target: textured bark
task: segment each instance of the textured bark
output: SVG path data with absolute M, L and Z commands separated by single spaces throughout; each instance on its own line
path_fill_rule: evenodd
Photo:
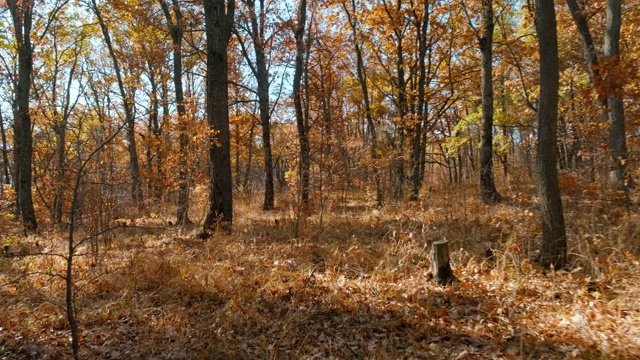
M 310 148 L 308 134 L 309 128 L 303 112 L 301 88 L 301 83 L 303 72 L 303 59 L 306 47 L 303 40 L 306 23 L 307 4 L 306 0 L 300 0 L 297 15 L 297 25 L 295 29 L 295 42 L 296 46 L 295 69 L 293 80 L 293 93 L 299 144 L 299 171 L 300 183 L 299 190 L 302 203 L 306 205 L 309 200 L 310 162 Z
M 209 201 L 209 209 L 203 225 L 205 233 L 212 229 L 218 224 L 231 226 L 233 217 L 232 194 L 233 188 L 231 166 L 229 110 L 227 49 L 232 29 L 235 9 L 235 0 L 227 0 L 226 5 L 224 0 L 204 0 L 205 23 L 207 44 L 206 114 L 209 127 L 213 134 L 209 146 L 210 174 Z
M 597 88 L 600 86 L 601 82 L 599 71 L 597 67 L 598 61 L 597 51 L 589 28 L 587 14 L 584 10 L 584 7 L 578 4 L 577 0 L 566 0 L 566 1 L 578 30 L 581 40 L 588 72 L 591 80 Z
M 419 70 L 418 81 L 418 103 L 416 111 L 417 119 L 413 130 L 412 149 L 411 153 L 412 171 L 410 178 L 411 189 L 409 199 L 415 202 L 419 197 L 419 192 L 422 186 L 422 181 L 424 177 L 425 167 L 424 168 L 425 146 L 423 133 L 424 121 L 427 113 L 425 97 L 426 87 L 426 65 L 427 43 L 427 36 L 429 25 L 429 2 L 425 0 L 422 19 L 416 23 L 418 38 L 418 66 Z
M 628 155 L 625 132 L 625 118 L 622 94 L 622 85 L 619 81 L 615 81 L 615 76 L 610 91 L 607 95 L 608 114 L 610 127 L 609 142 L 609 147 L 613 156 L 615 180 L 618 187 L 625 189 L 631 185 L 631 178 L 627 176 L 626 166 L 626 162 Z M 621 19 L 621 0 L 607 0 L 606 13 L 606 22 L 604 46 L 604 55 L 607 65 L 614 68 L 619 62 L 620 50 L 619 50 Z M 626 181 L 628 177 L 628 184 Z
M 9 160 L 8 156 L 6 134 L 4 125 L 4 119 L 0 110 L 0 133 L 2 144 L 2 159 L 3 163 L 2 176 L 1 180 L 3 184 L 9 185 L 11 182 L 9 167 Z
M 538 141 L 536 159 L 538 188 L 542 229 L 542 244 L 540 254 L 537 260 L 542 266 L 548 267 L 552 265 L 558 268 L 566 265 L 567 244 L 561 198 L 558 180 L 557 161 L 557 131 L 558 109 L 559 68 L 555 11 L 553 0 L 537 0 L 536 5 L 536 25 L 539 41 L 540 67 L 540 95 L 538 111 Z
M 482 56 L 481 80 L 482 98 L 482 121 L 480 155 L 480 191 L 482 200 L 488 204 L 494 204 L 502 200 L 502 196 L 497 191 L 494 180 L 493 163 L 493 135 L 494 95 L 492 69 L 492 53 L 494 26 L 494 16 L 492 0 L 483 0 L 482 5 L 483 29 L 482 36 L 478 39 Z
M 266 17 L 264 0 L 259 0 L 258 2 L 260 9 L 256 9 L 256 0 L 241 0 L 248 6 L 248 18 L 249 24 L 246 28 L 253 45 L 254 57 L 250 56 L 238 31 L 234 32 L 241 43 L 241 48 L 244 56 L 257 82 L 257 88 L 258 104 L 260 115 L 260 121 L 262 128 L 262 141 L 264 157 L 264 170 L 265 174 L 264 185 L 265 189 L 264 193 L 263 210 L 272 210 L 274 207 L 274 193 L 273 159 L 271 143 L 271 128 L 270 123 L 271 111 L 269 91 L 269 72 L 267 66 L 265 36 L 265 19 Z
M 30 1 L 24 1 L 8 0 L 7 3 L 12 17 L 18 55 L 18 79 L 15 89 L 14 116 L 14 158 L 16 178 L 17 207 L 22 221 L 26 229 L 31 230 L 37 229 L 37 225 L 32 196 L 32 168 L 33 142 L 29 109 L 31 78 L 33 70 L 33 49 L 31 41 L 32 20 L 34 3 Z
M 57 152 L 57 165 L 58 171 L 56 176 L 56 180 L 58 185 L 54 199 L 54 223 L 58 223 L 62 222 L 63 210 L 64 194 L 66 182 L 66 135 L 67 127 L 70 116 L 75 104 L 71 104 L 71 88 L 79 58 L 80 49 L 76 49 L 75 57 L 72 65 L 70 69 L 65 90 L 65 96 L 63 102 L 63 110 L 61 122 L 56 124 L 54 129 L 58 137 Z M 57 111 L 54 106 L 54 114 L 57 115 Z
M 138 157 L 135 136 L 135 117 L 133 111 L 133 105 L 126 90 L 119 61 L 116 55 L 113 47 L 109 30 L 96 3 L 96 0 L 91 0 L 92 10 L 96 16 L 99 24 L 113 64 L 119 91 L 121 96 L 125 114 L 127 141 L 127 145 L 130 161 L 131 183 L 131 194 L 133 202 L 139 207 L 142 207 L 143 198 Z
M 371 106 L 368 89 L 366 69 L 365 69 L 359 37 L 357 23 L 355 18 L 356 14 L 356 7 L 355 0 L 351 0 L 351 4 L 352 10 L 350 11 L 344 3 L 342 5 L 351 28 L 353 37 L 353 43 L 356 55 L 356 68 L 357 78 L 363 94 L 363 100 L 365 111 L 365 117 L 370 139 L 370 154 L 371 158 L 374 163 L 373 168 L 373 174 L 376 190 L 376 202 L 379 207 L 383 204 L 382 186 L 377 161 L 379 157 L 377 149 L 377 133 L 371 110 Z
M 433 243 L 430 255 L 431 255 L 431 269 L 433 277 L 438 283 L 442 285 L 451 284 L 457 282 L 458 280 L 453 273 L 450 262 L 449 249 L 449 244 L 447 240 L 441 240 Z
M 188 141 L 186 116 L 186 110 L 184 102 L 184 95 L 182 79 L 182 64 L 183 18 L 180 6 L 177 0 L 172 0 L 172 7 L 175 18 L 174 22 L 168 5 L 165 0 L 160 0 L 161 6 L 169 27 L 172 40 L 173 50 L 173 76 L 178 116 L 179 145 L 178 186 L 177 225 L 183 225 L 191 223 L 188 216 L 189 204 L 188 165 L 187 161 Z

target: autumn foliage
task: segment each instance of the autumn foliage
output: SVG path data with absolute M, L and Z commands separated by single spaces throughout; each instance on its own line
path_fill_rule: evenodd
M 76 315 L 80 358 L 252 359 L 325 358 L 471 358 L 640 358 L 640 291 L 638 126 L 640 95 L 639 6 L 630 0 L 623 4 L 619 54 L 610 57 L 607 12 L 616 0 L 579 2 L 580 13 L 588 21 L 595 49 L 595 63 L 586 58 L 575 16 L 564 2 L 556 2 L 559 78 L 556 157 L 567 242 L 566 263 L 538 265 L 541 246 L 540 197 L 536 187 L 540 75 L 535 3 L 496 0 L 430 1 L 387 0 L 217 1 L 229 44 L 211 40 L 202 2 L 177 0 L 1 1 L 0 58 L 1 191 L 0 196 L 0 300 L 0 358 L 65 358 L 72 355 L 70 316 Z M 492 53 L 485 63 L 492 71 L 492 124 L 484 128 L 482 77 L 483 13 L 492 4 Z M 431 281 L 429 251 L 433 242 L 448 239 L 456 284 L 441 286 Z M 228 199 L 233 198 L 233 218 L 212 213 L 210 182 L 224 167 L 231 171 Z M 481 202 L 481 137 L 492 131 L 492 184 L 495 201 Z M 625 151 L 613 137 L 611 100 L 622 99 Z M 225 77 L 207 78 L 208 63 L 228 70 L 228 101 L 208 91 Z M 228 61 L 216 63 L 212 47 Z

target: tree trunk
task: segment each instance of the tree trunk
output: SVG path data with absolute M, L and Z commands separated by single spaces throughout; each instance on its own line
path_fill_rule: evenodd
M 37 230 L 37 225 L 32 196 L 32 167 L 33 145 L 29 106 L 32 70 L 33 70 L 33 49 L 30 37 L 32 26 L 32 19 L 34 3 L 30 1 L 7 0 L 12 17 L 18 54 L 18 79 L 15 90 L 14 127 L 14 160 L 16 171 L 16 183 L 17 207 L 23 223 L 27 230 Z
M 416 201 L 419 197 L 419 192 L 422 186 L 422 181 L 425 167 L 423 162 L 425 149 L 425 144 L 423 141 L 423 128 L 427 112 L 425 99 L 426 85 L 426 70 L 427 34 L 429 27 L 429 2 L 425 0 L 422 19 L 416 23 L 418 38 L 418 65 L 419 69 L 417 117 L 413 132 L 411 159 L 412 163 L 412 172 L 410 177 L 411 189 L 409 200 Z
M 493 104 L 494 98 L 492 71 L 492 50 L 494 26 L 494 16 L 492 4 L 493 0 L 482 0 L 483 31 L 482 37 L 478 39 L 482 55 L 482 68 L 481 72 L 482 84 L 482 122 L 480 156 L 480 191 L 482 200 L 487 204 L 494 204 L 502 200 L 502 196 L 498 192 L 495 185 L 493 171 L 493 122 L 494 108 Z
M 608 112 L 610 127 L 609 146 L 614 160 L 616 185 L 623 189 L 628 190 L 627 185 L 632 186 L 631 177 L 627 177 L 626 165 L 626 161 L 628 157 L 625 132 L 625 118 L 622 94 L 623 88 L 622 84 L 615 75 L 611 86 L 611 90 L 607 97 Z M 621 0 L 607 0 L 606 13 L 606 25 L 604 45 L 604 55 L 607 66 L 615 68 L 619 61 L 619 50 L 621 19 Z M 630 180 L 627 184 L 625 180 Z
M 186 110 L 184 102 L 184 96 L 182 78 L 182 47 L 183 33 L 182 24 L 183 18 L 178 1 L 174 0 L 172 2 L 173 13 L 175 14 L 175 23 L 172 17 L 168 5 L 165 0 L 161 0 L 160 3 L 169 27 L 172 40 L 173 58 L 173 76 L 178 116 L 179 148 L 178 173 L 178 189 L 177 220 L 177 225 L 183 225 L 191 223 L 188 216 L 189 202 L 188 167 L 187 156 L 189 141 L 187 132 L 188 130 L 188 123 L 186 117 Z
M 382 206 L 383 202 L 382 186 L 377 161 L 379 157 L 377 147 L 377 136 L 376 127 L 372 116 L 370 100 L 368 89 L 367 78 L 361 47 L 359 41 L 357 22 L 355 18 L 356 14 L 356 9 L 355 0 L 351 0 L 352 11 L 349 11 L 345 3 L 342 4 L 353 34 L 353 41 L 356 54 L 356 68 L 357 78 L 363 94 L 363 99 L 365 110 L 365 116 L 370 138 L 370 153 L 373 164 L 373 174 L 376 190 L 376 202 L 377 206 Z
M 7 147 L 7 143 L 6 134 L 4 126 L 4 119 L 0 109 L 0 132 L 2 144 L 2 153 L 3 167 L 2 172 L 3 172 L 1 181 L 8 186 L 11 182 L 9 167 L 9 163 Z
M 228 0 L 225 7 L 225 0 L 205 0 L 204 5 L 206 36 L 207 40 L 207 55 L 206 108 L 208 125 L 213 134 L 210 140 L 209 148 L 210 170 L 209 209 L 203 225 L 205 234 L 219 223 L 231 227 L 233 215 L 232 196 L 233 185 L 232 181 L 230 143 L 229 114 L 227 49 L 232 29 L 235 9 L 235 0 Z
M 105 23 L 101 12 L 96 3 L 96 0 L 92 0 L 92 10 L 96 16 L 99 24 L 113 64 L 119 91 L 122 99 L 125 115 L 127 139 L 127 143 L 130 161 L 130 167 L 132 187 L 131 189 L 133 202 L 140 209 L 143 205 L 143 201 L 140 171 L 135 138 L 135 117 L 133 111 L 133 106 L 127 93 L 121 71 L 120 65 L 114 49 L 112 45 L 111 37 L 108 28 Z
M 299 173 L 300 181 L 299 188 L 301 201 L 305 206 L 308 202 L 309 198 L 310 164 L 310 148 L 308 136 L 308 125 L 305 120 L 302 105 L 301 83 L 303 72 L 303 58 L 305 50 L 304 38 L 304 32 L 306 24 L 306 0 L 300 0 L 297 17 L 297 25 L 295 31 L 296 54 L 295 61 L 295 69 L 293 81 L 293 93 L 299 144 Z
M 260 113 L 260 120 L 262 128 L 262 141 L 264 156 L 264 171 L 265 173 L 263 210 L 272 210 L 274 207 L 274 192 L 273 161 L 271 141 L 270 115 L 271 111 L 269 91 L 269 73 L 267 65 L 265 50 L 266 50 L 265 39 L 265 7 L 264 0 L 259 0 L 260 9 L 258 14 L 256 8 L 256 4 L 255 0 L 242 0 L 249 7 L 248 16 L 250 24 L 247 30 L 252 41 L 254 52 L 254 58 L 251 58 L 244 45 L 240 34 L 237 30 L 235 33 L 241 43 L 243 54 L 250 68 L 256 79 L 257 87 L 258 104 Z
M 538 189 L 542 227 L 542 244 L 540 253 L 537 261 L 544 267 L 553 266 L 557 268 L 565 266 L 567 258 L 567 243 L 558 178 L 557 163 L 557 131 L 559 76 L 559 68 L 554 0 L 537 0 L 536 5 L 536 25 L 539 41 L 540 67 L 540 97 L 538 111 L 538 143 L 536 157 Z

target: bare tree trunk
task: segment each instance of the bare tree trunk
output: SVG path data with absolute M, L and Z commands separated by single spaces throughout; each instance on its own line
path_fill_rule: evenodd
M 542 244 L 540 253 L 537 261 L 543 266 L 548 267 L 553 265 L 557 268 L 564 266 L 567 260 L 567 241 L 558 179 L 557 162 L 557 132 L 559 77 L 559 66 L 556 27 L 556 20 L 553 0 L 537 0 L 536 5 L 536 25 L 539 41 L 540 67 L 540 96 L 538 112 L 538 144 L 536 157 L 538 188 L 542 229 Z
M 189 204 L 188 165 L 187 159 L 188 145 L 186 110 L 184 102 L 184 95 L 182 79 L 182 63 L 183 17 L 180 9 L 180 5 L 177 0 L 172 0 L 172 6 L 175 17 L 175 22 L 173 19 L 168 5 L 165 0 L 159 0 L 166 20 L 169 25 L 169 30 L 171 35 L 173 48 L 173 75 L 177 109 L 178 113 L 179 148 L 178 175 L 178 189 L 177 224 L 182 225 L 191 223 L 188 216 Z
M 305 206 L 308 202 L 309 198 L 310 164 L 310 148 L 308 134 L 309 128 L 303 112 L 301 88 L 301 83 L 303 72 L 303 57 L 306 48 L 304 42 L 304 32 L 306 24 L 306 19 L 307 5 L 306 0 L 300 0 L 298 9 L 297 20 L 297 25 L 295 29 L 296 56 L 295 59 L 295 69 L 293 81 L 293 93 L 295 110 L 299 144 L 299 171 L 300 183 L 299 188 L 301 201 Z
M 242 0 L 249 8 L 248 15 L 249 25 L 247 31 L 253 43 L 254 57 L 250 56 L 238 31 L 234 29 L 236 35 L 240 42 L 243 55 L 256 79 L 257 85 L 257 92 L 262 130 L 265 179 L 264 184 L 265 188 L 263 206 L 263 210 L 272 210 L 274 207 L 274 196 L 273 157 L 272 153 L 271 140 L 270 116 L 271 110 L 269 94 L 269 74 L 265 52 L 266 48 L 265 39 L 265 21 L 266 17 L 264 0 L 259 0 L 260 9 L 256 11 L 256 4 L 255 0 Z
M 625 118 L 622 94 L 622 82 L 614 80 L 611 86 L 611 90 L 607 97 L 608 112 L 610 126 L 609 147 L 612 153 L 615 167 L 614 175 L 618 187 L 628 190 L 628 186 L 632 186 L 632 179 L 627 173 L 626 166 L 626 162 L 628 155 L 625 132 Z M 608 66 L 615 67 L 619 62 L 620 51 L 619 47 L 621 22 L 621 0 L 607 0 L 606 13 L 606 24 L 604 46 L 604 56 Z
M 478 40 L 482 54 L 482 68 L 481 72 L 482 82 L 482 122 L 480 156 L 480 191 L 482 200 L 488 204 L 494 204 L 502 200 L 502 196 L 498 192 L 495 185 L 493 171 L 493 135 L 494 95 L 492 71 L 492 50 L 494 26 L 494 16 L 492 4 L 493 0 L 482 0 L 483 29 L 482 34 Z
M 7 143 L 6 134 L 4 126 L 4 119 L 0 110 L 0 132 L 2 144 L 3 173 L 2 180 L 3 184 L 9 185 L 11 182 L 9 161 L 7 147 Z
M 381 206 L 383 202 L 382 186 L 377 161 L 379 157 L 377 147 L 377 133 L 375 124 L 373 119 L 368 88 L 366 71 L 362 54 L 362 50 L 359 41 L 357 22 L 355 18 L 357 12 L 356 7 L 355 0 L 351 0 L 352 12 L 347 7 L 345 3 L 341 4 L 344 10 L 351 28 L 353 36 L 353 42 L 356 54 L 356 68 L 357 76 L 363 95 L 363 99 L 365 110 L 365 116 L 370 138 L 370 153 L 373 163 L 373 174 L 376 191 L 376 200 L 377 206 Z
M 124 83 L 119 62 L 112 45 L 110 33 L 95 0 L 91 0 L 91 9 L 96 16 L 112 60 L 118 86 L 122 100 L 125 113 L 125 119 L 127 127 L 127 135 L 128 149 L 130 160 L 130 164 L 132 188 L 132 200 L 140 209 L 143 205 L 143 198 L 138 157 L 137 152 L 135 136 L 135 119 L 133 111 L 133 106 L 127 93 Z
M 423 162 L 425 158 L 425 144 L 423 141 L 423 135 L 425 123 L 425 118 L 427 115 L 425 96 L 426 88 L 426 66 L 427 42 L 427 35 L 429 27 L 429 2 L 425 0 L 423 3 L 423 13 L 422 18 L 416 24 L 418 40 L 418 66 L 419 70 L 418 85 L 418 102 L 416 115 L 417 115 L 416 123 L 413 130 L 412 151 L 411 150 L 412 172 L 410 177 L 411 189 L 409 200 L 416 201 L 419 197 L 419 192 L 422 186 L 422 181 L 424 177 L 425 165 Z
M 209 148 L 210 170 L 209 209 L 203 225 L 205 233 L 213 229 L 219 223 L 231 226 L 233 217 L 232 194 L 233 187 L 231 169 L 229 110 L 227 49 L 233 25 L 235 6 L 235 0 L 228 0 L 225 7 L 225 0 L 204 0 L 205 23 L 207 42 L 207 55 L 206 108 L 208 125 L 214 134 L 210 140 Z
M 33 145 L 29 106 L 31 82 L 33 67 L 33 49 L 30 37 L 32 28 L 32 21 L 34 2 L 26 1 L 7 0 L 12 19 L 18 54 L 18 79 L 15 90 L 14 127 L 14 160 L 16 171 L 16 181 L 17 207 L 26 230 L 37 230 L 37 225 L 32 196 L 32 167 Z

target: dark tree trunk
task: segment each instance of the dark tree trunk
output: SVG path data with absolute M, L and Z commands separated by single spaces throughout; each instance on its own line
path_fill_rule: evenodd
M 426 87 L 426 69 L 427 39 L 427 35 L 429 27 L 429 2 L 424 0 L 423 17 L 416 23 L 418 40 L 418 66 L 419 70 L 418 85 L 418 92 L 417 117 L 413 132 L 412 149 L 411 154 L 412 172 L 410 178 L 411 189 L 409 199 L 413 201 L 418 200 L 425 169 L 423 161 L 425 156 L 425 144 L 423 141 L 423 136 L 425 120 L 427 113 L 425 97 Z
M 149 96 L 150 105 L 149 118 L 147 126 L 149 140 L 146 145 L 146 157 L 147 163 L 146 165 L 148 173 L 147 180 L 147 189 L 156 192 L 159 190 L 159 185 L 154 181 L 154 177 L 152 175 L 154 160 L 153 147 L 154 141 L 151 141 L 151 136 L 160 141 L 159 112 L 160 103 L 158 95 L 158 84 L 156 80 L 155 68 L 149 60 L 147 63 L 149 72 L 148 76 L 151 88 L 150 98 Z M 160 154 L 156 154 L 156 162 L 159 155 Z
M 494 94 L 492 74 L 492 50 L 494 26 L 494 16 L 492 4 L 493 0 L 482 0 L 483 10 L 482 9 L 483 24 L 482 37 L 478 39 L 482 55 L 482 68 L 481 72 L 482 82 L 482 122 L 480 156 L 480 191 L 482 200 L 488 204 L 494 204 L 498 202 L 502 199 L 495 186 L 493 170 L 493 136 Z
M 64 195 L 66 180 L 66 134 L 68 122 L 73 108 L 76 104 L 71 104 L 71 88 L 79 58 L 80 49 L 76 49 L 75 56 L 73 63 L 69 71 L 69 75 L 67 81 L 63 103 L 63 110 L 62 119 L 59 123 L 55 125 L 55 131 L 58 137 L 57 152 L 57 173 L 56 178 L 58 186 L 54 199 L 54 223 L 58 223 L 62 222 Z M 54 113 L 58 112 L 54 108 Z
M 7 147 L 7 143 L 6 134 L 4 126 L 4 119 L 0 110 L 0 132 L 2 144 L 2 158 L 3 162 L 2 177 L 1 181 L 8 186 L 11 182 L 11 180 L 9 168 L 10 168 Z
M 132 200 L 140 209 L 143 205 L 143 201 L 140 171 L 135 138 L 135 117 L 133 111 L 133 105 L 126 90 L 119 62 L 112 44 L 111 37 L 108 28 L 96 3 L 96 0 L 91 0 L 92 10 L 96 16 L 99 24 L 113 64 L 119 91 L 122 99 L 125 115 L 128 149 L 130 160 L 130 165 L 132 188 Z
M 297 25 L 295 29 L 296 56 L 295 59 L 295 69 L 293 81 L 293 93 L 299 144 L 299 170 L 300 184 L 299 188 L 301 200 L 304 205 L 308 204 L 309 196 L 310 166 L 310 149 L 308 135 L 308 124 L 303 113 L 301 87 L 301 83 L 303 72 L 303 61 L 304 53 L 306 48 L 304 42 L 304 32 L 306 24 L 306 0 L 300 0 L 297 17 Z
M 614 170 L 616 185 L 626 190 L 628 186 L 632 186 L 631 177 L 627 176 L 626 165 L 626 161 L 628 157 L 625 132 L 625 119 L 622 92 L 622 84 L 618 81 L 614 80 L 611 86 L 611 90 L 607 97 L 608 113 L 610 126 L 609 145 L 613 157 L 615 168 Z M 619 49 L 621 20 L 621 0 L 607 0 L 606 13 L 606 24 L 604 46 L 604 56 L 608 66 L 615 67 L 619 62 L 619 57 L 620 53 Z M 625 180 L 629 180 L 627 184 Z
M 353 40 L 356 56 L 356 68 L 357 78 L 363 94 L 363 99 L 365 110 L 365 116 L 370 138 L 370 153 L 373 163 L 373 174 L 376 190 L 376 200 L 377 206 L 382 206 L 383 202 L 382 186 L 377 161 L 379 157 L 377 147 L 377 133 L 375 124 L 373 119 L 367 81 L 366 69 L 365 69 L 361 46 L 359 42 L 358 29 L 357 22 L 355 18 L 356 14 L 356 7 L 355 0 L 351 0 L 352 12 L 347 8 L 346 4 L 342 4 L 353 34 Z
M 596 88 L 600 87 L 601 81 L 598 66 L 598 57 L 597 52 L 590 30 L 588 23 L 588 14 L 585 10 L 584 7 L 578 4 L 577 0 L 566 0 L 568 6 L 581 38 L 587 69 L 591 80 Z
M 210 140 L 209 148 L 210 170 L 209 209 L 203 225 L 205 233 L 213 229 L 219 223 L 231 226 L 233 217 L 232 194 L 233 186 L 231 168 L 228 86 L 227 49 L 232 29 L 235 9 L 235 0 L 227 0 L 226 5 L 224 0 L 204 0 L 205 23 L 207 42 L 207 60 L 206 103 L 207 120 L 210 129 L 214 134 Z
M 263 206 L 263 210 L 272 210 L 274 207 L 274 195 L 273 158 L 272 154 L 270 118 L 271 108 L 269 94 L 269 74 L 265 52 L 266 48 L 265 39 L 265 19 L 266 17 L 264 0 L 259 0 L 260 10 L 256 11 L 256 4 L 255 0 L 242 0 L 249 7 L 248 16 L 250 24 L 247 31 L 252 41 L 255 58 L 251 58 L 244 45 L 240 34 L 237 30 L 235 33 L 241 43 L 243 54 L 250 68 L 256 79 L 258 101 L 262 131 L 264 159 L 264 167 L 265 177 L 264 184 L 265 188 Z
M 242 188 L 246 191 L 248 187 L 251 173 L 252 166 L 253 148 L 253 143 L 254 131 L 256 124 L 255 122 L 252 122 L 249 134 L 248 153 L 246 166 L 242 184 Z
M 559 69 L 555 11 L 553 0 L 537 0 L 536 5 L 536 25 L 539 41 L 540 67 L 540 97 L 538 111 L 538 142 L 536 158 L 538 187 L 541 219 L 542 225 L 542 244 L 540 253 L 537 261 L 544 267 L 553 266 L 557 268 L 564 266 L 567 260 L 567 243 L 561 198 L 558 180 L 557 161 L 557 131 L 558 109 Z
M 178 116 L 179 148 L 178 175 L 178 193 L 177 216 L 177 225 L 183 225 L 191 223 L 188 216 L 189 204 L 188 164 L 187 160 L 188 142 L 186 111 L 184 100 L 184 95 L 182 79 L 182 50 L 183 30 L 182 26 L 183 18 L 180 6 L 177 0 L 172 0 L 173 13 L 175 14 L 175 23 L 172 17 L 168 5 L 165 0 L 161 0 L 160 3 L 169 27 L 172 40 L 173 50 L 173 76 Z
M 7 2 L 12 17 L 18 54 L 18 78 L 15 90 L 14 115 L 14 158 L 16 178 L 17 207 L 23 223 L 26 229 L 31 230 L 37 229 L 37 225 L 32 196 L 32 167 L 33 145 L 29 107 L 31 80 L 33 68 L 33 49 L 30 37 L 32 28 L 32 19 L 34 2 L 9 0 Z

